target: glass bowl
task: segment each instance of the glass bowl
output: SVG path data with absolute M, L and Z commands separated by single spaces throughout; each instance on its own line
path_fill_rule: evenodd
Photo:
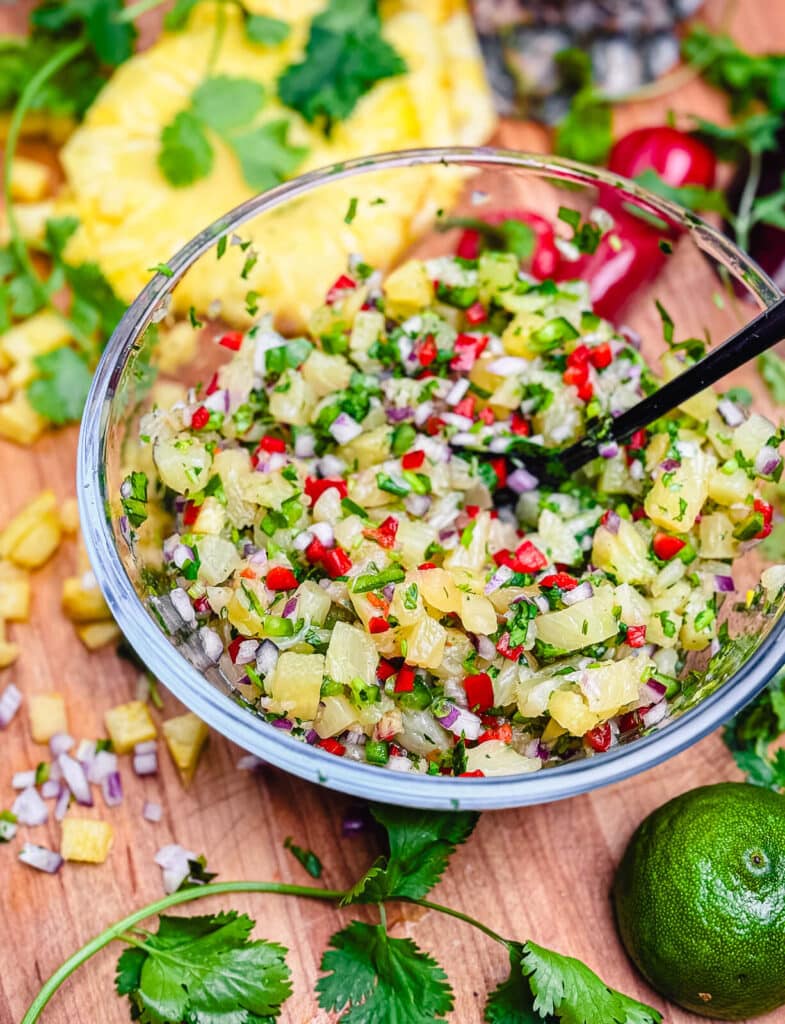
M 199 317 L 210 319 L 190 356 L 174 371 L 171 350 L 163 358 L 173 380 L 190 385 L 205 380 L 230 353 L 214 343 L 218 323 L 242 327 L 251 322 L 244 306 L 269 302 L 282 329 L 296 326 L 346 267 L 346 253 L 360 251 L 364 260 L 380 267 L 392 266 L 405 251 L 425 256 L 453 251 L 458 232 L 432 230 L 442 210 L 476 217 L 486 210 L 526 207 L 551 220 L 566 239 L 571 230 L 557 219 L 560 206 L 590 210 L 600 203 L 610 210 L 623 203 L 644 218 L 660 220 L 672 250 L 657 277 L 630 296 L 623 322 L 641 334 L 649 361 L 663 348 L 661 323 L 653 299 L 673 303 L 679 334 L 723 339 L 781 296 L 774 284 L 741 250 L 696 216 L 612 174 L 560 160 L 486 148 L 405 151 L 356 160 L 307 174 L 245 202 L 186 243 L 129 307 L 110 340 L 94 378 L 84 413 L 79 445 L 78 486 L 82 525 L 93 569 L 114 616 L 131 645 L 158 679 L 210 726 L 264 760 L 298 776 L 356 796 L 415 807 L 492 809 L 538 803 L 571 796 L 617 781 L 659 763 L 691 745 L 732 716 L 761 689 L 785 659 L 785 624 L 781 607 L 768 614 L 730 615 L 730 633 L 745 633 L 744 645 L 724 645 L 702 677 L 656 726 L 606 752 L 518 776 L 459 778 L 397 773 L 341 758 L 294 739 L 252 713 L 216 666 L 208 662 L 194 634 L 169 635 L 165 613 L 145 589 L 151 549 L 129 544 L 120 509 L 120 486 L 141 414 L 151 406 L 151 364 L 163 354 L 156 346 L 157 326 L 164 318 L 187 317 L 192 303 Z M 754 550 L 741 557 L 740 576 L 752 580 L 763 566 Z M 212 301 L 222 267 L 231 268 L 234 283 L 224 285 L 221 308 Z M 742 370 L 732 383 L 751 382 Z M 707 669 L 705 656 L 695 664 Z

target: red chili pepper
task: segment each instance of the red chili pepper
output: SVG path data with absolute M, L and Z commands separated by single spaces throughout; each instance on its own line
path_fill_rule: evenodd
M 609 155 L 609 170 L 629 178 L 634 178 L 648 170 L 653 170 L 669 185 L 677 187 L 689 184 L 713 187 L 716 171 L 716 159 L 713 151 L 692 136 L 669 126 L 655 126 L 636 129 L 616 141 Z
M 602 369 L 607 367 L 613 360 L 613 350 L 609 342 L 603 342 L 590 350 L 589 358 L 593 366 L 597 369 Z
M 418 569 L 423 570 L 435 569 L 436 567 L 435 563 L 429 562 L 426 562 L 419 564 Z
M 475 769 L 475 770 L 459 773 L 457 777 L 468 778 L 476 778 L 485 777 L 485 773 L 479 769 Z
M 456 255 L 462 259 L 473 260 L 478 259 L 480 248 L 480 232 L 473 229 L 467 229 L 462 232 L 456 247 Z
M 194 600 L 193 605 L 194 609 L 197 614 L 206 614 L 211 612 L 211 606 L 206 596 L 204 596 Z
M 626 446 L 630 450 L 634 451 L 644 449 L 648 442 L 648 433 L 645 428 L 641 428 L 633 433 Z
M 470 519 L 474 519 L 478 514 L 481 508 L 477 505 L 466 505 L 464 510 Z
M 425 457 L 425 452 L 421 450 L 417 450 L 407 453 L 402 456 L 401 462 L 403 469 L 410 470 L 415 470 L 420 468 L 423 464 Z
M 346 752 L 346 747 L 333 737 L 329 737 L 318 741 L 317 746 L 336 756 L 343 756 Z
M 639 729 L 643 723 L 643 716 L 652 706 L 648 706 L 635 709 L 620 716 L 618 721 L 620 733 L 627 733 Z
M 633 625 L 627 627 L 626 640 L 627 645 L 634 648 L 639 648 L 645 645 L 647 625 Z
M 503 724 L 494 726 L 485 730 L 478 738 L 478 743 L 482 743 L 491 740 L 496 740 L 508 744 L 513 740 L 512 727 L 508 722 Z
M 327 304 L 332 304 L 338 300 L 344 292 L 355 289 L 358 285 L 350 276 L 341 274 L 336 280 L 327 292 L 325 300 Z
M 198 517 L 201 506 L 197 506 L 193 501 L 187 502 L 183 511 L 183 524 L 189 526 L 194 524 Z
M 520 413 L 514 412 L 511 417 L 510 426 L 511 432 L 519 436 L 529 436 L 531 433 L 531 428 L 528 422 Z
M 380 616 L 369 618 L 368 627 L 369 634 L 377 634 L 385 632 L 390 629 L 390 622 L 385 618 Z
M 205 395 L 208 396 L 214 393 L 218 390 L 218 374 L 216 371 L 213 375 L 205 391 Z
M 510 634 L 505 632 L 496 644 L 496 650 L 504 657 L 510 660 L 517 661 L 520 657 L 524 649 L 523 644 L 510 648 Z
M 578 580 L 569 574 L 564 572 L 556 572 L 558 573 L 548 575 L 540 580 L 538 584 L 541 588 L 549 588 L 556 587 L 562 590 L 573 590 L 578 584 Z
M 517 563 L 523 567 L 517 571 L 528 573 L 536 572 L 543 568 L 547 565 L 547 559 L 539 549 L 529 540 L 525 540 L 515 549 L 515 556 Z
M 390 549 L 394 546 L 398 527 L 398 520 L 393 516 L 388 516 L 376 529 L 363 529 L 363 536 L 374 541 L 382 547 L 386 549 Z
M 497 479 L 497 487 L 502 488 L 506 486 L 508 473 L 507 468 L 507 463 L 505 458 L 500 457 L 488 460 L 496 475 Z
M 487 319 L 487 311 L 481 302 L 477 301 L 468 307 L 465 311 L 465 315 L 468 322 L 473 325 L 483 322 Z
M 326 478 L 320 479 L 307 476 L 304 487 L 304 491 L 314 504 L 326 490 L 333 488 L 337 489 L 341 498 L 347 497 L 348 491 L 346 481 L 339 478 Z
M 440 417 L 435 415 L 429 417 L 425 424 L 425 428 L 426 432 L 429 436 L 433 436 L 439 433 L 446 422 Z
M 473 419 L 475 414 L 476 400 L 476 396 L 472 395 L 467 395 L 457 403 L 453 410 L 455 414 Z
M 336 547 L 326 551 L 322 557 L 322 563 L 327 573 L 334 579 L 347 573 L 352 566 L 352 561 L 343 549 Z
M 394 692 L 398 693 L 405 692 L 410 692 L 414 690 L 415 670 L 410 666 L 405 664 L 399 669 L 394 688 Z
M 243 332 L 239 331 L 231 331 L 224 334 L 219 340 L 218 344 L 233 351 L 238 351 L 242 344 L 244 336 Z
M 496 420 L 495 414 L 492 409 L 487 407 L 482 409 L 478 415 L 478 419 L 487 425 L 493 424 Z
M 470 708 L 484 711 L 495 705 L 492 681 L 489 675 L 483 672 L 465 677 L 463 681 L 463 685 Z
M 305 553 L 306 557 L 310 563 L 315 564 L 320 563 L 323 559 L 328 550 L 318 538 L 314 538 L 306 548 Z
M 664 561 L 669 561 L 681 551 L 686 545 L 686 541 L 680 538 L 659 532 L 655 534 L 652 544 L 653 551 L 658 558 Z
M 382 658 L 379 662 L 376 672 L 377 677 L 382 681 L 385 681 L 392 676 L 396 674 L 397 669 L 386 659 Z
M 438 355 L 438 348 L 434 339 L 430 334 L 416 347 L 416 352 L 417 358 L 420 364 L 425 367 L 430 366 L 436 359 Z
M 603 752 L 611 746 L 612 734 L 610 724 L 607 722 L 597 726 L 585 734 L 584 738 L 591 747 L 596 751 Z
M 198 430 L 204 429 L 208 424 L 210 417 L 210 412 L 206 407 L 200 406 L 193 412 L 191 420 L 191 425 L 193 429 Z
M 586 375 L 588 375 L 588 365 L 590 358 L 590 350 L 587 345 L 581 344 L 576 347 L 566 358 L 566 363 L 568 367 L 579 367 L 584 369 Z
M 283 439 L 277 438 L 270 435 L 264 435 L 257 446 L 255 454 L 261 451 L 269 453 L 284 453 L 286 450 L 286 445 Z
M 267 574 L 265 582 L 268 589 L 276 591 L 292 589 L 298 587 L 298 580 L 292 570 L 282 566 L 273 566 Z
M 469 371 L 487 346 L 489 340 L 488 336 L 477 336 L 461 333 L 457 337 L 454 343 L 454 353 L 450 363 L 451 370 Z
M 755 498 L 753 505 L 753 510 L 759 513 L 763 516 L 764 524 L 761 530 L 755 535 L 757 539 L 763 539 L 771 534 L 773 527 L 773 514 L 774 510 L 771 504 L 761 499 Z

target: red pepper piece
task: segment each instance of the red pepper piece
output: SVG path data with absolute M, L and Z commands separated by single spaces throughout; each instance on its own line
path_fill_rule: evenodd
M 589 380 L 589 369 L 587 364 L 582 365 L 569 365 L 562 375 L 564 383 L 568 385 L 574 386 L 579 389 Z
M 208 396 L 214 393 L 218 390 L 218 374 L 216 371 L 213 375 L 205 391 L 205 395 Z
M 398 520 L 393 516 L 389 516 L 375 529 L 363 529 L 363 536 L 374 541 L 382 547 L 386 549 L 391 549 L 394 545 L 398 527 Z
M 199 406 L 192 415 L 191 421 L 191 425 L 194 430 L 200 430 L 206 427 L 210 418 L 210 412 L 205 406 Z
M 773 507 L 770 503 L 756 497 L 753 504 L 753 510 L 759 513 L 763 516 L 764 524 L 761 530 L 755 535 L 757 539 L 763 539 L 771 534 L 773 527 Z
M 619 717 L 619 729 L 621 733 L 627 733 L 639 729 L 643 723 L 643 715 L 650 710 L 650 706 L 638 708 L 624 714 Z
M 477 230 L 471 229 L 467 229 L 462 232 L 456 247 L 456 255 L 461 258 L 469 260 L 473 260 L 478 258 L 480 249 L 480 234 Z
M 263 451 L 267 453 L 284 453 L 286 450 L 286 445 L 283 439 L 277 438 L 270 435 L 264 435 L 257 446 L 256 452 Z
M 568 367 L 585 367 L 588 374 L 588 365 L 590 358 L 590 349 L 584 344 L 579 345 L 567 356 L 566 363 Z
M 194 609 L 197 614 L 206 614 L 211 612 L 211 606 L 206 596 L 195 599 L 193 605 Z
M 426 433 L 430 436 L 434 436 L 440 432 L 445 423 L 445 422 L 441 417 L 433 415 L 429 417 L 425 424 Z
M 418 567 L 419 570 L 424 570 L 435 569 L 436 567 L 435 563 L 429 562 L 423 562 Z
M 423 464 L 425 457 L 425 452 L 421 450 L 417 450 L 407 453 L 402 456 L 401 462 L 403 469 L 410 470 L 415 470 L 420 468 Z
M 218 344 L 232 351 L 238 351 L 242 344 L 244 336 L 243 332 L 239 331 L 231 331 L 224 334 L 219 340 Z
M 562 261 L 561 254 L 556 245 L 554 228 L 549 220 L 534 212 L 522 209 L 510 209 L 490 213 L 484 218 L 490 224 L 497 225 L 508 220 L 515 220 L 528 225 L 534 231 L 535 243 L 530 269 L 532 275 L 540 280 L 553 277 Z
M 385 681 L 392 676 L 396 674 L 396 668 L 386 659 L 382 658 L 379 662 L 376 672 L 377 677 L 382 681 Z
M 348 491 L 346 481 L 339 478 L 324 478 L 320 479 L 307 476 L 304 487 L 304 491 L 314 504 L 325 491 L 331 488 L 336 488 L 341 498 L 347 497 Z
M 593 396 L 593 384 L 587 380 L 577 388 L 578 397 L 583 401 L 586 402 L 590 401 Z
M 564 572 L 556 572 L 558 573 L 548 575 L 540 580 L 538 585 L 542 588 L 549 588 L 556 587 L 562 590 L 573 590 L 578 584 L 578 580 L 569 574 Z
M 292 589 L 298 587 L 298 580 L 292 570 L 282 566 L 274 566 L 268 571 L 265 582 L 268 589 L 276 591 Z
M 463 681 L 463 685 L 470 708 L 485 711 L 494 705 L 494 697 L 492 681 L 489 675 L 483 672 L 465 677 Z
M 523 644 L 510 648 L 510 634 L 505 632 L 496 644 L 496 650 L 504 657 L 510 660 L 517 661 L 520 657 L 524 649 Z
M 479 769 L 475 769 L 475 770 L 459 773 L 457 777 L 466 778 L 475 778 L 486 777 L 483 771 Z
M 329 737 L 319 741 L 316 745 L 319 747 L 336 756 L 342 756 L 346 753 L 346 747 L 333 737 Z
M 481 302 L 477 301 L 468 307 L 465 311 L 465 315 L 468 323 L 475 325 L 484 321 L 487 319 L 487 311 Z
M 585 734 L 584 739 L 595 751 L 602 752 L 609 748 L 612 740 L 612 733 L 610 725 L 607 722 L 597 726 Z
M 369 618 L 368 627 L 369 634 L 377 634 L 385 632 L 390 629 L 390 624 L 386 618 L 379 616 Z
M 352 566 L 352 561 L 343 549 L 337 547 L 326 551 L 322 557 L 322 563 L 329 576 L 334 579 L 347 573 Z
M 314 538 L 310 543 L 305 550 L 306 557 L 311 564 L 316 564 L 321 562 L 328 550 L 318 538 Z
M 531 433 L 531 428 L 528 422 L 520 413 L 514 412 L 511 417 L 510 426 L 511 432 L 519 436 L 529 436 Z
M 455 414 L 473 419 L 475 414 L 476 400 L 476 396 L 472 395 L 467 395 L 457 403 L 453 410 Z
M 646 625 L 633 625 L 627 627 L 626 640 L 627 645 L 634 648 L 639 648 L 645 645 L 646 639 Z
M 591 349 L 589 357 L 592 364 L 596 369 L 602 369 L 607 367 L 613 360 L 613 351 L 609 342 L 604 342 Z
M 469 371 L 487 346 L 489 340 L 488 336 L 477 336 L 461 333 L 457 337 L 454 343 L 454 353 L 450 363 L 451 370 Z
M 492 425 L 496 420 L 493 410 L 487 407 L 482 409 L 478 415 L 479 420 L 487 425 Z
M 240 645 L 249 638 L 239 635 L 231 641 L 227 648 L 227 651 L 233 663 L 235 663 L 238 656 Z
M 543 568 L 547 565 L 547 559 L 532 542 L 528 540 L 524 540 L 516 549 L 515 554 L 516 560 L 522 568 L 516 571 L 527 573 L 536 572 Z
M 430 366 L 436 359 L 438 355 L 438 348 L 434 339 L 430 334 L 416 347 L 416 352 L 417 358 L 420 364 L 425 367 Z
M 410 666 L 405 664 L 399 669 L 394 688 L 394 692 L 399 693 L 406 692 L 410 692 L 414 690 L 415 670 Z
M 508 473 L 507 470 L 507 463 L 505 457 L 500 457 L 488 460 L 496 475 L 497 479 L 497 487 L 502 488 L 506 486 Z
M 183 511 L 183 524 L 189 526 L 194 524 L 198 517 L 200 508 L 193 501 L 187 502 Z
M 512 740 L 512 726 L 508 723 L 504 723 L 487 729 L 478 737 L 478 743 L 482 743 L 491 740 L 497 740 L 501 742 L 509 744 Z
M 655 534 L 652 544 L 653 551 L 658 558 L 664 561 L 669 561 L 681 551 L 686 545 L 686 541 L 680 538 L 669 535 L 661 532 Z
M 641 428 L 633 433 L 626 446 L 630 450 L 634 451 L 644 449 L 648 442 L 648 433 L 645 428 Z
M 327 292 L 325 300 L 327 304 L 332 304 L 341 298 L 342 294 L 347 291 L 355 289 L 357 285 L 353 279 L 347 275 L 342 274 L 336 280 Z

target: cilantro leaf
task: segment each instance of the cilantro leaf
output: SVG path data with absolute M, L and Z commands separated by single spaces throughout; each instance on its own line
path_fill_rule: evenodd
M 31 111 L 45 111 L 59 117 L 81 118 L 105 83 L 107 75 L 97 57 L 91 49 L 76 57 L 42 85 L 31 102 Z M 16 103 L 23 90 L 36 71 L 63 47 L 63 40 L 35 27 L 29 38 L 6 37 L 0 40 L 0 110 L 10 110 Z
M 117 66 L 132 56 L 136 31 L 133 23 L 117 21 L 116 16 L 124 10 L 123 0 L 66 0 L 62 2 L 44 3 L 31 12 L 30 20 L 32 25 L 57 33 L 75 26 L 84 27 L 85 33 L 100 60 L 106 65 Z
M 488 1024 L 554 1024 L 554 1017 L 544 1017 L 534 1010 L 534 998 L 522 970 L 522 959 L 524 948 L 520 943 L 511 943 L 509 948 L 510 962 L 510 975 L 491 992 L 486 1003 L 484 1019 Z
M 249 41 L 263 45 L 270 46 L 278 45 L 287 39 L 291 33 L 291 28 L 290 24 L 280 19 L 266 15 L 250 14 L 245 19 L 245 33 Z
M 344 902 L 375 902 L 389 898 L 405 898 L 414 899 L 422 897 L 439 881 L 456 846 L 466 841 L 476 825 L 478 815 L 471 812 L 443 813 L 413 810 L 385 805 L 373 805 L 371 809 L 374 817 L 386 830 L 389 844 L 389 857 L 376 862 L 350 892 Z
M 311 850 L 300 846 L 294 843 L 291 837 L 287 837 L 284 841 L 284 847 L 290 851 L 295 858 L 312 878 L 320 878 L 322 873 L 322 863 L 316 854 Z
M 724 194 L 721 190 L 709 189 L 699 185 L 687 185 L 676 187 L 670 185 L 654 170 L 650 168 L 635 177 L 636 182 L 653 192 L 671 201 L 695 211 L 706 211 L 717 212 L 727 216 L 728 208 Z
M 556 127 L 555 144 L 557 154 L 583 162 L 601 164 L 605 162 L 612 144 L 612 116 L 610 103 L 604 99 L 589 86 L 579 91 L 573 99 L 568 112 Z
M 399 54 L 381 35 L 381 23 L 376 0 L 330 0 L 328 7 L 313 19 L 303 61 L 287 68 L 278 80 L 278 94 L 283 103 L 299 112 L 310 123 L 324 117 L 328 127 L 334 122 L 348 117 L 361 97 L 378 81 L 404 73 L 407 66 Z
M 693 25 L 683 41 L 682 49 L 685 59 L 695 67 L 700 68 L 706 81 L 727 93 L 732 113 L 738 113 L 744 110 L 755 100 L 765 103 L 774 110 L 785 111 L 785 57 L 781 54 L 750 54 L 740 49 L 730 37 L 724 34 L 714 33 L 703 24 Z
M 171 10 L 167 11 L 164 17 L 164 27 L 170 31 L 178 31 L 184 28 L 190 19 L 190 15 L 199 2 L 199 0 L 176 0 Z
M 659 1012 L 609 987 L 582 962 L 539 946 L 531 941 L 523 946 L 522 967 L 535 997 L 534 1008 L 540 1015 L 556 1014 L 561 1024 L 660 1024 L 662 1018 Z
M 121 486 L 122 508 L 130 523 L 134 527 L 139 527 L 146 520 L 148 515 L 146 505 L 148 494 L 148 479 L 146 473 L 133 470 L 123 481 Z
M 714 149 L 720 159 L 732 161 L 736 161 L 744 155 L 744 150 L 756 153 L 778 149 L 778 132 L 781 126 L 781 119 L 778 115 L 766 112 L 751 115 L 731 125 L 719 125 L 701 118 L 696 118 L 697 133 L 700 138 Z
M 84 263 L 73 265 L 62 262 L 60 266 L 65 280 L 71 291 L 72 303 L 69 317 L 78 324 L 83 325 L 86 333 L 98 332 L 102 345 L 108 338 L 125 312 L 125 303 L 118 297 L 96 263 Z
M 779 404 L 785 404 L 785 360 L 774 351 L 770 350 L 758 357 L 758 368 L 775 401 Z
M 191 96 L 191 109 L 193 114 L 211 128 L 220 133 L 245 125 L 252 120 L 264 103 L 265 91 L 262 84 L 252 79 L 220 75 L 204 79 Z
M 161 131 L 161 147 L 157 160 L 159 168 L 168 182 L 175 187 L 182 187 L 190 185 L 209 174 L 213 166 L 214 153 L 200 120 L 189 109 L 178 113 L 172 121 Z
M 339 1019 L 349 1024 L 429 1024 L 444 1017 L 453 1007 L 452 991 L 443 970 L 429 955 L 421 951 L 412 940 L 391 938 L 382 925 L 372 925 L 355 921 L 331 937 L 330 946 L 322 958 L 321 968 L 326 974 L 316 983 L 319 1005 L 323 1010 L 344 1011 Z
M 60 425 L 80 419 L 91 381 L 91 372 L 85 358 L 66 345 L 34 359 L 40 375 L 28 385 L 27 396 L 30 403 L 38 413 L 56 425 Z
M 229 141 L 241 165 L 245 179 L 250 186 L 260 191 L 268 189 L 280 183 L 296 169 L 308 152 L 307 148 L 290 144 L 286 141 L 290 123 L 284 119 L 269 122 L 239 135 L 233 136 Z
M 249 938 L 254 921 L 245 915 L 230 912 L 210 917 L 161 917 L 157 934 L 143 933 L 133 948 L 124 952 L 118 961 L 116 985 L 118 993 L 129 995 L 135 1017 L 153 1022 L 188 1020 L 205 1024 L 251 1024 L 259 1019 L 278 1016 L 281 1005 L 291 993 L 290 972 L 285 960 L 286 949 L 274 943 Z

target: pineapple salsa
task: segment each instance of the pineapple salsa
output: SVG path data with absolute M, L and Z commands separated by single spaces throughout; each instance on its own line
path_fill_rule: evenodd
M 720 648 L 720 604 L 735 591 L 733 558 L 771 530 L 772 508 L 758 493 L 762 482 L 780 477 L 779 433 L 769 421 L 707 390 L 621 447 L 600 444 L 596 460 L 557 489 L 540 486 L 519 457 L 528 444 L 558 447 L 580 437 L 587 419 L 618 414 L 658 386 L 629 332 L 623 337 L 591 311 L 585 282 L 540 281 L 523 272 L 514 253 L 485 250 L 472 260 L 454 256 L 408 261 L 385 276 L 354 259 L 310 319 L 308 336 L 284 338 L 266 316 L 245 332 L 228 332 L 219 342 L 235 353 L 207 386 L 191 390 L 186 401 L 145 415 L 141 438 L 152 449 L 153 476 L 132 472 L 122 485 L 123 530 L 140 529 L 155 491 L 174 517 L 164 534 L 157 602 L 171 631 L 193 637 L 246 703 L 273 725 L 334 755 L 405 772 L 467 776 L 515 774 L 602 751 L 669 716 L 689 652 Z M 783 568 L 764 571 L 760 593 L 775 594 L 783 584 Z M 663 360 L 665 375 L 678 373 L 685 349 L 672 345 Z

